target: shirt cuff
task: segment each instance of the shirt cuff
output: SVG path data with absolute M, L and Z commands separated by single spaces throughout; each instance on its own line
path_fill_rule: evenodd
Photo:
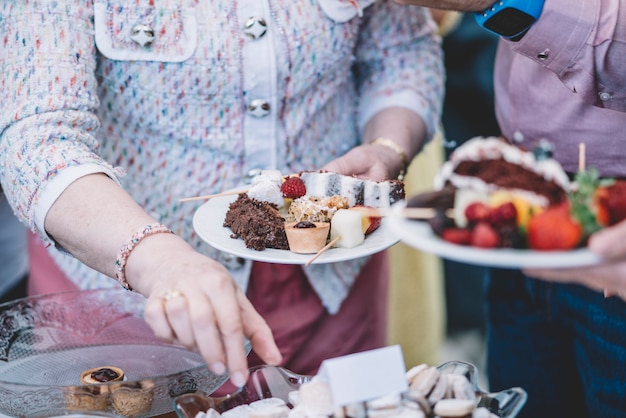
M 358 122 L 361 133 L 366 124 L 376 113 L 387 108 L 394 107 L 403 107 L 411 110 L 421 117 L 425 124 L 427 129 L 427 139 L 430 140 L 435 134 L 437 127 L 437 122 L 434 118 L 434 114 L 422 96 L 411 90 L 403 90 L 405 91 L 383 96 L 376 96 L 375 99 L 363 97 Z
M 119 184 L 119 181 L 113 170 L 107 168 L 97 164 L 85 164 L 83 165 L 71 166 L 59 172 L 53 179 L 49 181 L 39 197 L 39 201 L 34 212 L 34 218 L 35 226 L 39 234 L 46 245 L 57 245 L 48 235 L 45 230 L 45 219 L 51 207 L 58 198 L 73 182 L 82 177 L 92 174 L 102 173 L 107 175 Z

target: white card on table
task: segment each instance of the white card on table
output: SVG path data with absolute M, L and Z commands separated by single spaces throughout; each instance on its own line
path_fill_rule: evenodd
M 404 392 L 408 390 L 408 385 L 405 374 L 406 369 L 400 345 L 394 345 L 326 360 L 322 362 L 318 375 L 329 383 L 335 406 L 343 406 L 353 403 L 362 402 L 391 394 Z

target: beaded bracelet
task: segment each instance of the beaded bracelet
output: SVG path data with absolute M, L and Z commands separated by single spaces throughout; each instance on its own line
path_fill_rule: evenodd
M 166 226 L 159 223 L 155 223 L 153 224 L 149 224 L 143 227 L 132 235 L 128 242 L 121 246 L 118 256 L 115 263 L 116 279 L 126 290 L 133 290 L 126 279 L 125 270 L 128 258 L 135 247 L 145 238 L 151 235 L 159 233 L 174 233 Z
M 396 152 L 400 158 L 401 162 L 401 169 L 398 176 L 398 180 L 402 181 L 408 167 L 408 159 L 406 154 L 400 145 L 388 138 L 383 137 L 379 137 L 375 139 L 369 144 L 376 145 L 381 145 L 390 149 Z

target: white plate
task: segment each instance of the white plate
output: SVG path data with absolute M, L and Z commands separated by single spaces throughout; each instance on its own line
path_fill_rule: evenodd
M 237 195 L 230 195 L 211 199 L 196 210 L 193 219 L 193 226 L 198 235 L 207 243 L 217 249 L 247 259 L 266 262 L 285 264 L 306 264 L 315 254 L 298 254 L 287 250 L 267 249 L 260 251 L 246 248 L 243 240 L 231 238 L 232 229 L 222 226 L 230 203 L 237 199 Z M 380 252 L 399 242 L 399 238 L 388 229 L 388 220 L 383 218 L 379 228 L 367 236 L 362 244 L 352 248 L 330 248 L 314 261 L 313 264 L 319 264 L 343 261 L 366 256 Z
M 507 249 L 486 249 L 457 245 L 448 242 L 435 235 L 427 222 L 407 219 L 400 216 L 399 213 L 405 205 L 405 202 L 398 202 L 392 209 L 392 214 L 387 219 L 390 230 L 394 233 L 406 244 L 416 249 L 437 255 L 443 258 L 469 264 L 507 268 L 568 268 L 592 265 L 601 262 L 601 258 L 597 255 L 584 248 L 567 251 L 542 251 Z

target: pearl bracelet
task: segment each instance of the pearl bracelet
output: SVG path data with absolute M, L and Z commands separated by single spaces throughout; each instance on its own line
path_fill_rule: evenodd
M 404 151 L 401 146 L 394 141 L 388 138 L 384 137 L 379 137 L 370 142 L 370 144 L 375 145 L 381 145 L 386 147 L 396 152 L 400 156 L 402 166 L 397 179 L 403 181 L 406 171 L 408 167 L 408 160 L 407 155 Z
M 129 240 L 125 244 L 121 246 L 118 256 L 115 262 L 116 280 L 127 290 L 133 290 L 126 279 L 125 270 L 128 258 L 135 247 L 146 237 L 159 233 L 174 233 L 166 226 L 159 223 L 155 223 L 153 224 L 149 224 L 143 227 L 133 234 Z

